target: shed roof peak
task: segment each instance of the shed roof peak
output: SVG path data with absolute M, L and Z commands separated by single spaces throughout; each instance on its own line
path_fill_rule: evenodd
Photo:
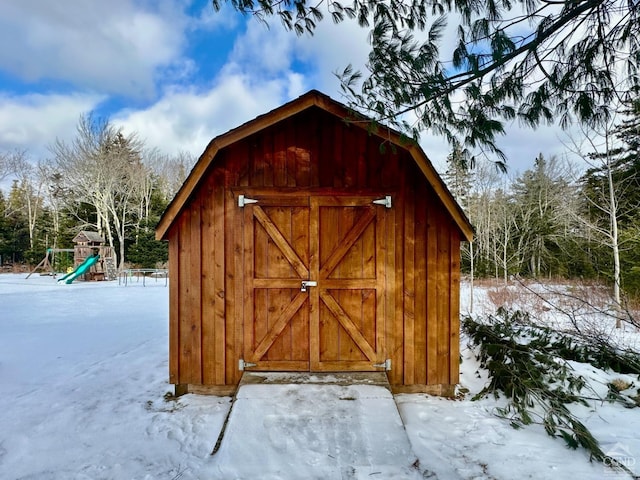
M 207 146 L 178 192 L 165 211 L 156 229 L 156 238 L 164 239 L 170 227 L 214 160 L 219 151 L 232 144 L 242 140 L 249 136 L 285 120 L 310 108 L 317 107 L 343 120 L 352 121 L 354 125 L 399 147 L 407 150 L 467 240 L 472 240 L 473 230 L 465 214 L 452 195 L 426 155 L 417 142 L 386 126 L 378 124 L 371 128 L 373 120 L 357 112 L 340 102 L 317 90 L 312 89 L 296 98 L 235 128 L 213 138 Z

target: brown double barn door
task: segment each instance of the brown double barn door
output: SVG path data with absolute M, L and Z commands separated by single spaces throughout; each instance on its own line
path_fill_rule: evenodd
M 327 371 L 377 371 L 383 362 L 386 237 L 386 207 L 372 203 L 377 197 L 312 196 L 296 197 L 283 196 L 257 196 L 257 202 L 244 205 L 244 243 L 245 289 L 244 322 L 245 368 L 258 370 Z

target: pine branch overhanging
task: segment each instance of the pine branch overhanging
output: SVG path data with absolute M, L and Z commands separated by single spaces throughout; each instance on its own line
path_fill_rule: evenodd
M 575 121 L 598 126 L 609 119 L 613 110 L 640 90 L 640 3 L 629 0 L 580 0 L 576 1 L 506 0 L 479 2 L 468 0 L 353 0 L 349 5 L 332 0 L 226 0 L 234 9 L 267 22 L 270 17 L 279 17 L 286 28 L 299 34 L 312 33 L 327 14 L 335 24 L 351 19 L 369 31 L 371 46 L 366 75 L 348 68 L 338 74 L 348 103 L 367 115 L 416 137 L 419 132 L 427 130 L 444 137 L 467 158 L 478 151 L 496 158 L 502 165 L 506 160 L 496 144 L 497 137 L 505 133 L 504 124 L 516 120 L 533 129 L 543 123 L 557 122 L 563 129 Z M 448 22 L 457 26 L 455 45 L 444 45 L 444 32 Z M 225 0 L 213 0 L 214 9 L 220 9 Z

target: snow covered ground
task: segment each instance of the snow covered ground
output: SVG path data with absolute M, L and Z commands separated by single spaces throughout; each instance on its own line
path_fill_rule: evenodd
M 58 284 L 50 277 L 2 274 L 0 284 L 0 479 L 17 479 L 155 479 L 308 478 L 308 467 L 290 468 L 285 475 L 269 474 L 247 476 L 241 457 L 225 453 L 226 445 L 214 456 L 210 455 L 230 406 L 230 399 L 187 395 L 177 400 L 164 398 L 171 388 L 167 383 L 168 290 L 163 282 L 120 286 L 117 282 Z M 399 395 L 395 397 L 416 462 L 414 468 L 422 477 L 442 480 L 467 479 L 584 479 L 631 478 L 589 461 L 587 452 L 567 449 L 562 440 L 549 437 L 540 425 L 517 430 L 494 414 L 502 400 L 487 399 L 471 402 L 471 394 L 480 390 L 486 381 L 470 350 L 463 343 L 462 384 L 472 392 L 463 399 L 450 400 L 422 395 Z M 594 400 L 590 406 L 573 409 L 599 440 L 604 451 L 623 459 L 635 473 L 640 470 L 640 410 Z M 273 465 L 282 465 L 292 460 L 292 438 L 271 438 L 260 453 Z M 389 435 L 391 444 L 400 438 L 392 426 L 382 426 L 374 413 L 359 416 L 364 430 L 380 436 Z M 578 363 L 574 368 L 591 379 L 596 392 L 604 396 L 609 379 L 619 377 Z M 329 435 L 326 424 L 314 422 L 311 409 L 291 409 L 291 421 L 305 417 L 320 437 Z M 291 397 L 292 386 L 270 386 L 269 400 L 277 405 Z M 332 472 L 335 454 L 318 452 L 313 459 L 319 471 Z M 388 478 L 383 471 L 335 472 L 336 478 Z M 339 412 L 346 402 L 325 396 L 320 412 Z M 248 417 L 237 417 L 232 428 L 239 432 L 255 430 Z M 477 289 L 476 308 L 496 308 L 487 301 L 487 290 Z M 278 423 L 284 437 L 296 434 Z M 235 431 L 229 429 L 224 438 L 232 443 Z M 469 307 L 465 291 L 463 295 L 463 310 Z M 245 458 L 257 458 L 248 447 Z M 264 416 L 262 423 L 274 421 L 274 416 Z M 367 459 L 358 458 L 359 464 L 367 464 Z M 624 332 L 633 339 L 635 332 Z

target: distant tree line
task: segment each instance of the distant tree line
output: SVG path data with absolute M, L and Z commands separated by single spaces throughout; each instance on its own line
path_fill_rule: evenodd
M 0 191 L 0 265 L 25 263 L 34 265 L 44 258 L 47 248 L 73 248 L 72 239 L 81 230 L 97 231 L 116 252 L 116 263 L 120 268 L 126 263 L 142 267 L 153 267 L 167 261 L 167 248 L 165 244 L 154 239 L 154 229 L 162 213 L 183 182 L 194 162 L 193 157 L 185 153 L 173 156 L 165 155 L 154 149 L 149 149 L 135 134 L 126 135 L 109 121 L 85 114 L 79 120 L 75 137 L 69 143 L 58 139 L 49 147 L 50 157 L 42 159 L 31 159 L 26 151 L 0 152 L 0 185 L 9 185 Z
M 567 151 L 583 159 L 580 171 L 565 159 L 538 155 L 532 168 L 514 178 L 487 164 L 479 164 L 470 170 L 464 156 L 455 151 L 448 156 L 445 180 L 475 227 L 475 242 L 463 246 L 462 263 L 464 271 L 478 277 L 494 277 L 506 280 L 512 277 L 562 277 L 604 280 L 612 285 L 618 302 L 622 291 L 635 296 L 640 296 L 640 102 L 635 102 L 623 112 L 623 119 L 602 131 L 584 131 L 581 143 L 568 142 Z M 69 142 L 57 140 L 50 147 L 51 158 L 34 160 L 25 152 L 0 152 L 0 182 L 10 183 L 7 194 L 0 190 L 0 262 L 38 264 L 48 248 L 72 248 L 71 239 L 81 230 L 97 230 L 115 250 L 120 268 L 126 263 L 148 268 L 167 261 L 167 245 L 154 239 L 154 229 L 162 213 L 182 184 L 194 162 L 189 154 L 168 156 L 147 147 L 136 135 L 126 135 L 108 121 L 85 115 L 80 118 L 75 137 Z
M 640 102 L 636 102 L 623 112 L 622 120 L 601 131 L 584 131 L 580 141 L 567 141 L 567 152 L 581 159 L 578 165 L 557 157 L 545 158 L 541 153 L 535 160 L 533 167 L 514 178 L 497 171 L 490 165 L 480 165 L 471 171 L 467 169 L 463 158 L 454 151 L 447 159 L 447 171 L 444 176 L 451 190 L 465 210 L 476 231 L 473 244 L 463 246 L 463 269 L 477 277 L 492 277 L 506 280 L 514 276 L 533 278 L 548 277 L 563 277 L 593 279 L 609 282 L 613 286 L 615 299 L 620 302 L 622 292 L 636 297 L 640 296 Z

